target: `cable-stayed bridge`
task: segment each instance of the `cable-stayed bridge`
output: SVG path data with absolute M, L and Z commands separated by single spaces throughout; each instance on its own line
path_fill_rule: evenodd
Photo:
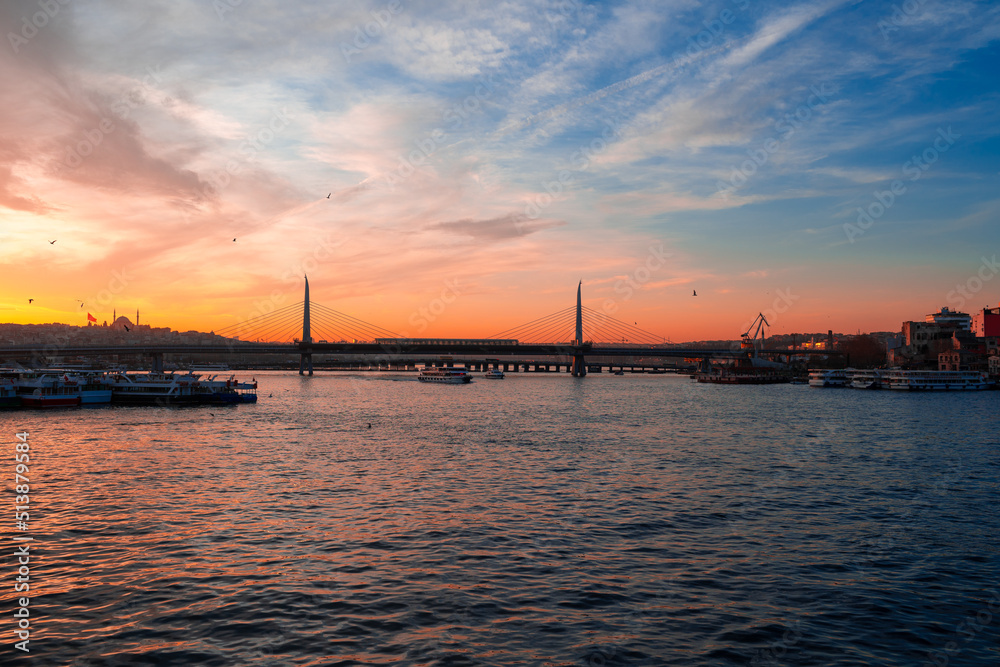
M 0 359 L 42 360 L 56 356 L 85 355 L 143 355 L 151 358 L 153 369 L 163 370 L 163 355 L 197 353 L 253 355 L 294 354 L 300 355 L 300 374 L 313 374 L 313 354 L 360 355 L 373 361 L 391 363 L 425 361 L 430 356 L 462 356 L 488 359 L 492 366 L 516 370 L 528 360 L 535 364 L 539 357 L 554 358 L 557 371 L 562 364 L 576 377 L 587 375 L 586 357 L 625 357 L 649 359 L 683 358 L 701 360 L 704 367 L 713 359 L 745 359 L 758 355 L 817 354 L 810 352 L 738 347 L 734 349 L 698 349 L 676 345 L 662 337 L 582 305 L 582 284 L 578 287 L 576 305 L 484 338 L 410 338 L 309 300 L 309 284 L 306 277 L 304 301 L 216 330 L 221 342 L 217 344 L 60 345 L 0 346 Z

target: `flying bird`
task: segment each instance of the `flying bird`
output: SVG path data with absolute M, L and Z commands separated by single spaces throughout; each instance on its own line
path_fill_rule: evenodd
M 328 194 L 327 196 L 328 200 L 331 196 L 332 194 L 332 192 Z
M 29 298 L 28 303 L 29 301 L 29 304 L 33 302 L 34 300 L 33 298 Z
M 232 241 L 235 242 L 238 240 L 235 238 L 234 237 Z
M 697 294 L 696 290 L 693 290 L 693 295 L 691 295 L 697 297 Z
M 56 243 L 56 240 L 53 240 L 48 243 L 52 244 Z
M 131 330 L 127 327 L 128 326 L 123 324 L 124 329 L 128 332 L 129 331 Z

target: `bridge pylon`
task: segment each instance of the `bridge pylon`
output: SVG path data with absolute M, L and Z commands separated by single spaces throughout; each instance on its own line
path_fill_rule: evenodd
M 308 371 L 309 377 L 313 375 L 311 344 L 310 302 L 309 291 L 308 277 L 304 275 L 305 281 L 305 289 L 303 319 L 302 338 L 300 346 L 300 365 L 299 374 L 303 375 Z
M 582 348 L 584 344 L 583 331 L 582 304 L 582 279 L 578 285 L 576 312 L 576 321 L 574 347 L 575 347 L 571 372 L 573 377 L 585 377 L 587 373 L 587 368 Z

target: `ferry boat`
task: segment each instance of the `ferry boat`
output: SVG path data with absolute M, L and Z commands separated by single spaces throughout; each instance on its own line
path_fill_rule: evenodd
M 112 398 L 115 403 L 138 405 L 190 405 L 198 402 L 198 376 L 189 375 L 177 375 L 165 373 L 151 372 L 149 373 L 118 373 L 111 378 L 112 386 Z
M 991 383 L 984 373 L 976 371 L 959 371 L 909 370 L 892 369 L 884 373 L 883 380 L 884 385 L 890 389 L 912 391 L 957 391 L 982 390 L 990 387 Z
M 17 408 L 21 406 L 21 398 L 17 392 L 17 387 L 12 380 L 5 378 L 0 379 L 0 409 Z
M 237 381 L 234 375 L 225 380 L 220 380 L 213 376 L 206 379 L 200 379 L 200 376 L 192 375 L 197 381 L 195 388 L 195 393 L 198 403 L 220 405 L 256 402 L 257 398 L 256 392 L 257 384 L 255 380 L 249 383 Z
M 47 373 L 23 373 L 16 381 L 22 407 L 29 408 L 43 408 L 74 407 L 81 405 L 81 397 L 77 383 L 63 376 Z
M 756 368 L 739 369 L 735 368 L 714 368 L 709 373 L 700 372 L 695 374 L 695 379 L 701 383 L 728 384 L 772 384 L 789 382 L 790 378 L 787 374 Z
M 833 369 L 831 370 L 815 370 L 810 372 L 809 377 L 809 385 L 812 387 L 847 387 L 850 377 L 847 369 Z
M 455 384 L 469 383 L 472 379 L 471 375 L 465 367 L 445 367 L 439 368 L 430 366 L 426 366 L 420 372 L 418 376 L 418 381 L 425 382 L 431 382 Z
M 227 364 L 220 363 L 218 364 L 192 364 L 188 366 L 189 373 L 217 373 L 231 371 Z
M 112 382 L 105 372 L 76 372 L 71 376 L 66 376 L 66 380 L 72 379 L 77 385 L 80 395 L 82 405 L 110 404 L 112 397 Z
M 858 389 L 881 389 L 883 381 L 881 370 L 855 370 L 851 372 L 850 387 Z
M 486 372 L 483 377 L 486 379 L 504 379 L 505 377 L 504 371 L 497 369 L 491 369 Z

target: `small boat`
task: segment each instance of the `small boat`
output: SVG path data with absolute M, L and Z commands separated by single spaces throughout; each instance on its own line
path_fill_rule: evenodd
M 422 382 L 429 382 L 455 384 L 469 383 L 472 379 L 471 375 L 465 367 L 441 367 L 425 366 L 420 372 L 417 379 Z
M 619 376 L 623 376 L 625 374 L 623 369 L 621 369 L 614 372 L 613 375 Z
M 505 375 L 503 371 L 498 369 L 491 369 L 486 372 L 483 377 L 486 379 L 504 379 Z

